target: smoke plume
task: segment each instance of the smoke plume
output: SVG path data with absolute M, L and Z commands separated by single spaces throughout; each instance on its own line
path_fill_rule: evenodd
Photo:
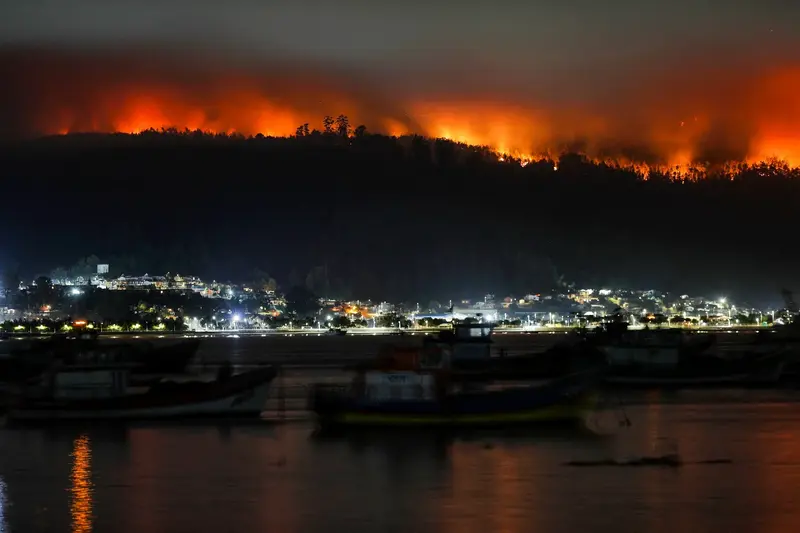
M 762 160 L 775 157 L 800 166 L 800 62 L 740 55 L 721 63 L 716 54 L 677 54 L 605 68 L 534 73 L 523 81 L 486 65 L 451 60 L 446 70 L 410 67 L 399 76 L 340 67 L 294 58 L 275 59 L 187 53 L 164 46 L 97 51 L 16 47 L 0 50 L 0 75 L 4 81 L 0 103 L 0 133 L 5 139 L 75 132 L 136 132 L 151 128 L 170 127 L 280 136 L 291 135 L 303 122 L 320 129 L 322 116 L 346 114 L 353 125 L 365 124 L 370 131 L 396 135 L 414 133 L 489 146 L 500 152 L 528 158 L 577 149 L 595 159 L 668 166 Z

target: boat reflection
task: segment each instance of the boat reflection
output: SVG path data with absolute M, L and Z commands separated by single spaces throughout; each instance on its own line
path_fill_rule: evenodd
M 406 441 L 417 442 L 417 448 L 422 443 L 446 447 L 457 441 L 562 441 L 601 441 L 605 436 L 585 424 L 577 424 L 572 426 L 558 427 L 527 427 L 523 426 L 503 428 L 451 428 L 445 427 L 432 429 L 426 428 L 362 428 L 345 430 L 341 429 L 316 429 L 310 437 L 316 442 L 347 441 L 356 446 L 375 445 L 394 447 L 402 447 Z
M 72 533 L 89 533 L 92 529 L 92 505 L 93 487 L 91 477 L 91 450 L 89 436 L 83 435 L 75 439 L 73 446 L 71 478 L 71 502 L 70 506 L 72 522 Z

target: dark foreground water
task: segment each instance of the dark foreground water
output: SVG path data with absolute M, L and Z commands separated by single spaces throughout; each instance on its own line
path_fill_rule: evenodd
M 47 531 L 178 532 L 268 531 L 285 532 L 581 532 L 800 532 L 800 404 L 792 402 L 719 403 L 728 396 L 674 397 L 666 404 L 657 396 L 643 398 L 651 403 L 627 407 L 632 426 L 620 429 L 610 413 L 590 419 L 590 426 L 610 436 L 595 436 L 580 432 L 463 433 L 452 437 L 419 434 L 314 438 L 309 420 L 275 425 L 264 423 L 230 426 L 188 426 L 144 425 L 118 429 L 0 430 L 0 531 L 27 532 Z M 688 464 L 679 469 L 617 467 L 581 468 L 562 465 L 569 460 L 618 458 L 676 450 L 686 462 L 729 458 L 733 464 Z

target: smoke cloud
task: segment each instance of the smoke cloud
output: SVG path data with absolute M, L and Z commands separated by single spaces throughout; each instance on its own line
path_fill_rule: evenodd
M 0 103 L 0 136 L 15 138 L 75 132 L 135 132 L 150 128 L 170 127 L 281 136 L 290 135 L 304 122 L 320 129 L 323 115 L 347 114 L 352 125 L 365 124 L 370 131 L 399 135 L 413 133 L 490 146 L 501 152 L 528 157 L 578 149 L 597 159 L 675 166 L 696 163 L 753 162 L 775 157 L 800 166 L 800 61 L 738 50 L 695 53 L 691 49 L 594 67 L 541 69 L 521 75 L 474 57 L 430 57 L 418 65 L 400 63 L 396 69 L 356 68 L 288 56 L 268 58 L 229 53 L 191 53 L 165 44 L 108 48 L 100 52 L 84 49 L 8 46 L 0 51 L 0 75 L 4 81 Z

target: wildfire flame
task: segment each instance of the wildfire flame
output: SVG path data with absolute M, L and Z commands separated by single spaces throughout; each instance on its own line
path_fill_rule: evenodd
M 559 105 L 519 103 L 487 95 L 465 98 L 455 93 L 447 97 L 403 96 L 320 75 L 310 75 L 299 69 L 265 73 L 250 67 L 127 58 L 124 54 L 95 57 L 27 51 L 0 55 L 0 71 L 7 82 L 5 104 L 0 111 L 5 136 L 103 132 L 137 133 L 149 129 L 173 128 L 249 135 L 290 136 L 304 123 L 321 130 L 321 116 L 347 114 L 352 126 L 364 123 L 370 131 L 400 136 L 413 133 L 489 147 L 503 158 L 513 158 L 522 164 L 546 158 L 555 160 L 560 153 L 576 150 L 595 162 L 634 168 L 645 174 L 654 168 L 682 172 L 711 163 L 741 162 L 752 163 L 779 158 L 793 167 L 800 166 L 800 67 L 791 65 L 764 68 L 724 94 L 670 94 L 670 86 L 642 97 L 632 89 L 612 104 Z

